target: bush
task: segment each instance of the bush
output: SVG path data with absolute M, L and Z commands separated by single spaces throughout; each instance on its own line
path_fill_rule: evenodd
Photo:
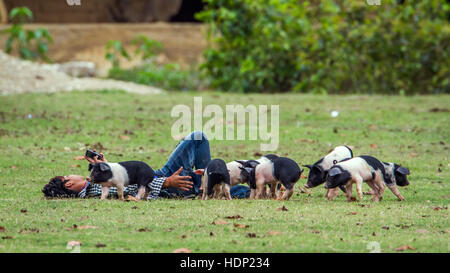
M 54 42 L 48 30 L 44 28 L 38 28 L 34 30 L 24 30 L 23 25 L 29 21 L 33 20 L 33 14 L 31 10 L 26 7 L 16 7 L 11 10 L 9 17 L 12 22 L 12 26 L 4 30 L 3 34 L 9 35 L 6 44 L 5 53 L 11 54 L 15 48 L 19 54 L 20 58 L 28 60 L 35 60 L 39 58 L 47 62 L 51 62 L 51 59 L 47 56 L 48 48 L 48 44 Z
M 141 84 L 156 86 L 168 90 L 180 90 L 184 91 L 201 89 L 203 86 L 202 82 L 194 71 L 186 70 L 181 69 L 179 65 L 175 64 L 158 65 L 153 63 L 148 64 L 130 69 L 122 69 L 118 67 L 114 67 L 109 70 L 108 77 L 114 79 L 126 81 L 130 81 Z
M 308 1 L 300 2 L 296 0 L 204 0 L 208 3 L 206 10 L 198 14 L 197 18 L 209 24 L 208 39 L 211 45 L 204 53 L 205 61 L 201 67 L 210 78 L 213 87 L 231 91 L 252 92 L 271 92 L 288 91 L 322 93 L 383 93 L 387 94 L 444 93 L 450 92 L 449 56 L 450 30 L 447 16 L 449 9 L 444 0 L 404 1 L 381 1 L 381 6 L 370 6 L 364 1 L 342 0 L 315 1 L 311 5 Z

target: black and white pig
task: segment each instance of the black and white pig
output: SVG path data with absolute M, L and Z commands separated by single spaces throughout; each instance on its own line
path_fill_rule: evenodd
M 250 181 L 251 194 L 250 199 L 260 199 L 265 197 L 265 184 L 272 184 L 271 189 L 271 195 L 270 197 L 284 200 L 288 200 L 293 194 L 295 183 L 299 180 L 303 170 L 301 170 L 296 162 L 289 158 L 283 157 L 279 157 L 272 160 L 266 160 L 253 168 L 243 167 L 243 171 L 245 171 L 249 177 Z M 281 183 L 286 189 L 282 197 L 277 189 L 277 183 Z
M 355 182 L 358 196 L 361 201 L 363 195 L 362 190 L 362 183 L 366 181 L 373 191 L 372 201 L 380 201 L 382 198 L 386 174 L 384 165 L 377 159 L 371 156 L 363 155 L 339 162 L 330 168 L 327 175 L 325 186 L 325 188 L 330 189 L 335 188 L 342 185 L 346 187 L 347 202 L 353 201 L 352 191 L 353 185 Z M 332 200 L 335 196 L 328 196 L 328 200 Z
M 347 146 L 339 146 L 334 148 L 331 152 L 324 157 L 319 160 L 315 163 L 311 165 L 303 165 L 310 169 L 307 181 L 304 188 L 312 188 L 324 183 L 326 180 L 328 170 L 334 165 L 339 162 L 346 159 L 353 158 L 353 153 L 351 149 Z
M 212 197 L 213 198 L 221 199 L 223 196 L 226 199 L 231 200 L 230 189 L 230 176 L 229 172 L 227 168 L 227 164 L 221 159 L 212 159 L 208 164 L 203 173 L 202 180 L 202 190 L 203 188 L 202 200 L 206 200 Z
M 406 176 L 410 174 L 410 170 L 407 168 L 394 163 L 386 162 L 382 162 L 385 168 L 385 184 L 391 191 L 400 201 L 404 201 L 405 199 L 400 193 L 397 187 L 398 186 L 405 187 L 403 186 L 408 186 L 410 184 Z
M 155 174 L 154 170 L 147 164 L 141 161 L 123 161 L 125 162 L 113 163 L 109 163 L 103 162 L 92 165 L 89 166 L 91 182 L 101 184 L 102 188 L 101 201 L 107 198 L 110 187 L 117 187 L 119 200 L 124 200 L 123 192 L 124 186 L 135 184 L 139 185 L 136 197 L 137 201 L 142 198 L 147 199 L 148 195 L 150 191 L 149 184 L 153 181 Z

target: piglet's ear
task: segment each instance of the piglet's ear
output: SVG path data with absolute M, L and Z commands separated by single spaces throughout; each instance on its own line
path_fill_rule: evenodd
M 300 174 L 304 172 L 304 169 L 300 169 Z
M 310 169 L 312 168 L 312 165 L 303 165 L 303 167 L 306 167 Z
M 100 170 L 102 171 L 106 171 L 111 170 L 110 166 L 107 164 L 100 164 Z
M 91 171 L 93 167 L 93 164 L 90 163 L 88 167 L 88 171 Z
M 244 165 L 245 161 L 239 160 L 234 160 L 237 162 L 241 164 L 242 165 Z
M 329 173 L 329 176 L 334 176 L 342 173 L 342 170 L 338 168 L 333 168 L 329 171 L 328 175 Z
M 254 168 L 245 167 L 245 169 L 248 173 L 252 173 L 251 172 L 253 169 Z
M 404 175 L 408 175 L 410 174 L 410 170 L 408 168 L 404 167 L 399 167 L 396 171 Z

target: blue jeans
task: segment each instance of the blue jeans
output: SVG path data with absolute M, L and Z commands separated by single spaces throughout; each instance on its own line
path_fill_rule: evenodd
M 194 169 L 204 169 L 211 160 L 209 142 L 205 134 L 200 131 L 195 131 L 190 134 L 180 141 L 164 166 L 160 169 L 156 171 L 156 175 L 159 176 L 169 177 L 181 167 L 184 167 L 180 174 L 182 176 L 191 176 L 194 186 L 187 192 L 177 188 L 168 188 L 161 190 L 160 196 L 168 198 L 194 196 L 198 194 L 201 183 L 201 176 L 194 173 Z M 250 192 L 250 188 L 240 185 L 231 188 L 231 196 L 237 198 L 245 198 L 249 196 Z

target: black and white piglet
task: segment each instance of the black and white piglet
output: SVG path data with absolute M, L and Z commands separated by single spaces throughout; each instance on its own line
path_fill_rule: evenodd
M 110 187 L 117 187 L 119 200 L 124 200 L 123 191 L 124 187 L 128 185 L 137 184 L 138 186 L 138 192 L 135 198 L 139 200 L 142 198 L 147 199 L 148 195 L 150 191 L 149 184 L 153 181 L 155 174 L 154 170 L 147 164 L 141 161 L 123 161 L 125 162 L 113 163 L 109 163 L 103 162 L 88 166 L 91 171 L 90 178 L 91 182 L 101 184 L 102 188 L 102 193 L 101 198 L 102 200 L 107 198 Z
M 408 186 L 410 184 L 406 176 L 410 174 L 410 170 L 407 168 L 394 163 L 386 162 L 382 162 L 385 168 L 385 181 L 384 181 L 386 185 L 391 191 L 400 201 L 404 201 L 405 199 L 400 193 L 397 187 L 398 186 L 405 187 L 403 186 Z
M 231 200 L 230 189 L 230 176 L 229 172 L 227 168 L 227 164 L 221 159 L 212 159 L 208 164 L 203 173 L 202 180 L 202 187 L 203 189 L 202 200 L 206 200 L 210 197 L 220 199 L 223 197 L 226 199 Z
M 265 184 L 271 184 L 271 197 L 284 200 L 288 200 L 293 194 L 295 184 L 300 178 L 302 172 L 303 172 L 295 161 L 289 158 L 283 157 L 279 157 L 272 160 L 267 160 L 257 165 L 253 168 L 245 167 L 243 169 L 249 177 L 250 181 L 250 186 L 252 191 L 250 198 L 260 199 L 265 197 Z M 286 189 L 282 197 L 280 195 L 279 189 L 276 185 L 280 182 Z
M 336 147 L 328 154 L 324 157 L 319 160 L 315 163 L 311 165 L 303 165 L 310 169 L 307 181 L 304 188 L 312 188 L 318 186 L 326 181 L 327 174 L 329 169 L 334 165 L 339 162 L 346 159 L 353 158 L 353 152 L 349 147 L 344 145 L 345 146 L 340 146 Z M 342 186 L 341 188 L 345 193 L 345 187 Z
M 278 156 L 274 154 L 267 154 L 256 160 L 236 160 L 235 163 L 228 163 L 227 165 L 229 168 L 231 179 L 231 185 L 239 184 L 234 182 L 239 180 L 239 183 L 247 183 L 251 189 L 250 197 L 254 197 L 256 193 L 256 186 L 254 177 L 255 167 L 259 164 L 266 162 L 273 162 Z M 235 169 L 238 168 L 239 172 Z M 265 195 L 265 190 L 263 195 Z
M 347 201 L 353 201 L 352 190 L 353 184 L 355 183 L 359 200 L 362 199 L 362 183 L 366 181 L 373 191 L 372 201 L 380 201 L 382 198 L 386 174 L 384 165 L 377 159 L 371 156 L 365 155 L 342 161 L 336 164 L 329 169 L 325 186 L 328 189 L 335 188 L 339 186 L 344 185 L 346 188 Z M 336 196 L 329 196 L 328 199 L 331 200 Z

